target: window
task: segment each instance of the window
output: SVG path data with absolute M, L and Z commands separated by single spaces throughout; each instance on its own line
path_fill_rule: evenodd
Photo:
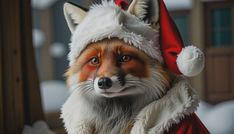
M 212 23 L 211 27 L 212 31 L 212 43 L 213 47 L 221 47 L 230 46 L 232 43 L 232 16 L 233 16 L 231 12 L 231 8 L 216 8 L 218 9 L 213 9 L 211 12 L 211 23 Z
M 206 100 L 210 102 L 215 103 L 234 99 L 234 86 L 233 82 L 234 76 L 234 71 L 232 71 L 234 67 L 234 39 L 233 41 L 234 35 L 233 23 L 234 21 L 234 1 L 228 0 L 224 0 L 220 1 L 214 1 L 204 2 L 204 20 L 205 26 L 204 33 L 206 61 L 206 65 L 205 80 L 206 78 L 205 87 L 206 91 L 205 95 Z
M 234 19 L 234 5 L 233 1 L 224 1 L 222 2 L 209 2 L 205 3 L 204 14 L 205 12 L 205 21 L 206 35 L 207 33 L 206 40 L 206 44 L 213 48 L 226 48 L 233 47 L 234 39 L 234 29 L 233 25 Z

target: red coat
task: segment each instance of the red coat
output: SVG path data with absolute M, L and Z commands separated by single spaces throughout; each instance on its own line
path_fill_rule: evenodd
M 183 119 L 181 121 L 179 124 L 172 125 L 171 129 L 169 130 L 170 131 L 165 133 L 167 134 L 209 134 L 209 132 L 200 120 L 195 113 L 194 113 L 189 116 L 187 116 Z

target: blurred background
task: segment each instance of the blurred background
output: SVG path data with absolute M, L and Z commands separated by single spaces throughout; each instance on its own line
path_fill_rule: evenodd
M 200 96 L 202 100 L 197 113 L 203 122 L 212 133 L 217 134 L 229 134 L 234 133 L 234 48 L 234 2 L 231 0 L 164 0 L 164 1 L 182 36 L 185 45 L 196 45 L 204 51 L 206 58 L 206 65 L 204 70 L 200 75 L 190 79 L 193 86 Z M 61 121 L 59 117 L 61 105 L 64 103 L 69 94 L 65 84 L 65 77 L 63 75 L 68 67 L 67 55 L 69 50 L 68 45 L 71 34 L 66 24 L 63 14 L 63 5 L 66 0 L 32 0 L 33 28 L 33 44 L 35 52 L 35 57 L 38 74 L 39 74 L 42 104 L 46 120 L 51 128 L 58 133 L 64 133 Z M 83 7 L 88 8 L 93 1 L 91 0 L 69 0 L 72 2 Z

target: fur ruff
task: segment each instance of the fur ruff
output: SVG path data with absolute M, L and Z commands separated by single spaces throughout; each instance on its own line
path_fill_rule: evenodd
M 175 82 L 173 86 L 167 93 L 167 94 L 160 99 L 151 103 L 143 109 L 141 111 L 137 116 L 133 127 L 131 131 L 131 134 L 146 134 L 144 133 L 153 134 L 162 134 L 169 130 L 170 128 L 173 124 L 177 124 L 187 115 L 194 113 L 199 103 L 199 101 L 198 97 L 194 92 L 188 81 L 184 79 L 180 79 Z
M 80 98 L 85 97 L 80 94 L 74 93 L 78 91 L 74 89 L 72 95 L 62 107 L 62 117 L 69 134 L 75 134 L 79 131 L 79 134 L 90 134 L 95 130 L 92 128 L 98 128 L 99 132 L 105 134 L 109 133 L 112 129 L 111 134 L 120 133 L 119 130 L 124 130 L 124 128 L 128 126 L 129 122 L 134 123 L 130 134 L 143 134 L 147 133 L 152 134 L 161 134 L 169 130 L 172 125 L 178 123 L 187 115 L 193 113 L 198 105 L 198 98 L 195 94 L 188 82 L 182 78 L 180 79 L 174 82 L 173 86 L 166 94 L 164 93 L 163 97 L 157 100 L 150 103 L 142 101 L 144 98 L 132 98 L 118 99 L 108 100 L 108 103 L 106 102 L 107 100 L 103 99 L 91 104 L 99 107 L 96 107 L 90 107 L 90 102 Z M 92 110 L 100 111 L 100 108 L 104 112 L 105 117 L 99 117 L 101 116 Z M 112 121 L 103 122 L 103 118 L 107 117 L 111 117 Z M 105 110 L 106 106 L 100 107 L 107 104 L 111 106 L 113 107 L 110 109 L 106 109 Z M 137 104 L 146 107 L 138 107 L 138 109 L 132 107 L 137 107 L 133 104 Z M 112 117 L 114 116 L 118 116 L 121 115 L 117 120 Z M 116 122 L 118 122 L 118 127 L 112 127 L 116 125 Z M 103 126 L 111 126 L 108 128 L 103 128 Z M 124 104 L 126 105 L 119 107 L 119 105 L 123 105 Z M 133 111 L 130 109 L 135 109 Z

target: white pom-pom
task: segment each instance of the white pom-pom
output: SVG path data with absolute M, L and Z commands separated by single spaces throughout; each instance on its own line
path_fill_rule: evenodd
M 188 46 L 184 48 L 183 48 L 179 55 L 178 54 L 177 61 L 177 65 L 181 73 L 186 76 L 194 76 L 201 72 L 204 67 L 204 61 L 205 61 L 203 52 L 201 50 L 194 46 Z

